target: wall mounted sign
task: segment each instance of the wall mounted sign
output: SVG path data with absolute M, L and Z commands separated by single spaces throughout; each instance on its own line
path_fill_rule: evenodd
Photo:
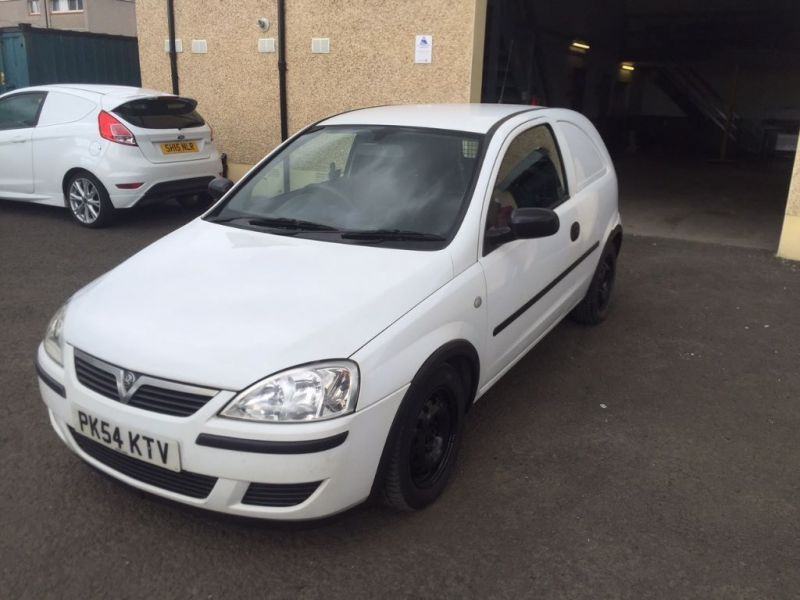
M 432 61 L 432 46 L 433 44 L 432 35 L 417 35 L 415 42 L 415 64 L 430 64 Z

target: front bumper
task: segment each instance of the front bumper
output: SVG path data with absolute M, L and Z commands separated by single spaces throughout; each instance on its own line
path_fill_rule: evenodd
M 388 433 L 406 387 L 348 416 L 314 423 L 292 424 L 253 423 L 220 418 L 216 413 L 236 394 L 222 390 L 192 416 L 174 417 L 129 406 L 101 395 L 83 386 L 76 377 L 72 347 L 65 347 L 63 368 L 51 360 L 40 346 L 37 356 L 40 392 L 48 409 L 53 428 L 68 447 L 85 461 L 111 476 L 144 491 L 189 505 L 235 515 L 272 519 L 295 520 L 321 518 L 347 509 L 365 500 L 369 495 Z M 73 420 L 73 409 L 81 409 L 97 417 L 157 436 L 178 441 L 180 449 L 181 474 L 130 458 L 80 435 Z M 277 505 L 294 499 L 302 499 L 294 505 Z M 175 484 L 182 476 L 188 482 L 185 487 Z

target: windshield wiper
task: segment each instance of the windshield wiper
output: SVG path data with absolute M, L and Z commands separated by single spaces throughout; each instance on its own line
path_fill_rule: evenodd
M 376 230 L 350 231 L 342 233 L 341 237 L 345 239 L 362 240 L 376 240 L 381 241 L 385 240 L 400 241 L 424 241 L 435 242 L 446 241 L 446 238 L 436 234 L 413 231 L 394 229 L 378 229 Z
M 219 218 L 209 218 L 208 221 L 216 223 L 225 223 L 237 221 L 241 221 L 255 227 L 283 229 L 298 231 L 338 231 L 337 228 L 330 226 L 313 222 L 295 219 L 278 217 L 274 218 L 257 218 L 242 216 L 237 217 Z
M 334 227 L 314 222 L 289 218 L 255 218 L 247 220 L 249 224 L 258 227 L 289 229 L 305 231 L 339 231 Z
M 216 223 L 225 223 L 241 221 L 255 227 L 292 230 L 290 232 L 317 231 L 328 231 L 339 232 L 337 228 L 322 224 L 303 220 L 279 217 L 271 218 L 259 218 L 243 216 L 235 217 L 211 217 L 206 220 Z M 437 234 L 397 229 L 376 229 L 374 230 L 353 230 L 341 232 L 341 238 L 346 239 L 372 241 L 406 241 L 439 242 L 446 241 L 447 239 Z
M 242 219 L 246 219 L 246 217 L 226 217 L 222 218 L 218 216 L 211 216 L 204 219 L 207 221 L 213 223 L 226 223 Z

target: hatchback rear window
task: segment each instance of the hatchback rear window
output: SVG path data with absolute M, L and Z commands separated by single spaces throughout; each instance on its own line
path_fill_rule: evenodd
M 206 122 L 196 110 L 196 101 L 190 99 L 174 97 L 160 97 L 135 100 L 121 105 L 113 111 L 115 113 L 133 126 L 149 129 L 182 129 L 203 126 Z

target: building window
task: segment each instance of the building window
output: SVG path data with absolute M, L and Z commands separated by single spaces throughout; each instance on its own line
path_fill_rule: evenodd
M 81 11 L 84 9 L 83 0 L 52 0 L 52 13 L 63 12 L 72 12 Z
M 41 9 L 40 0 L 28 0 L 29 10 L 29 15 L 37 15 L 41 14 Z

